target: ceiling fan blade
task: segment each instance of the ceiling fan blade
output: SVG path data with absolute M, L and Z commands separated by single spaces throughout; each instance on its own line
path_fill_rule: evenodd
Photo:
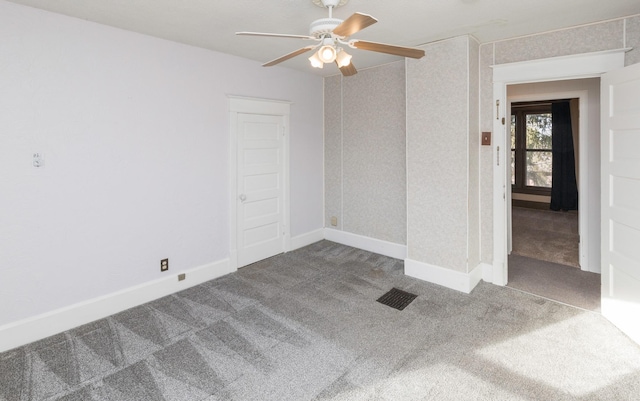
M 357 72 L 356 68 L 353 65 L 353 63 L 350 63 L 350 64 L 344 67 L 339 67 L 340 70 L 343 76 L 351 76 L 356 74 Z M 338 65 L 337 61 L 336 64 L 337 65 Z
M 374 42 L 365 41 L 357 40 L 353 40 L 349 42 L 350 47 L 351 46 L 358 49 L 366 50 L 407 57 L 419 59 L 425 55 L 425 51 L 421 49 L 391 45 Z
M 312 36 L 306 35 L 281 34 L 273 33 L 248 32 L 236 32 L 236 35 L 254 36 L 273 37 L 290 38 L 307 39 L 311 39 L 316 40 L 316 38 Z
M 369 15 L 356 12 L 349 17 L 345 20 L 333 30 L 333 33 L 338 36 L 346 37 L 350 36 L 363 29 L 377 22 L 377 19 Z
M 267 67 L 275 65 L 294 57 L 309 51 L 315 48 L 316 47 L 315 45 L 311 45 L 297 50 L 295 51 L 263 64 L 264 67 Z

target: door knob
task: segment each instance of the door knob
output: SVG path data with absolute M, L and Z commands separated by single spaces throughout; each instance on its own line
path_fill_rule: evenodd
M 246 195 L 244 194 L 240 194 L 239 197 L 240 201 L 243 202 L 246 200 Z

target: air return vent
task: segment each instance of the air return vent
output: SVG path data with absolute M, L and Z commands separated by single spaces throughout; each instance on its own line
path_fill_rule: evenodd
M 407 306 L 418 296 L 413 294 L 400 290 L 396 288 L 392 288 L 391 290 L 380 297 L 377 301 L 383 304 L 399 310 L 403 310 Z

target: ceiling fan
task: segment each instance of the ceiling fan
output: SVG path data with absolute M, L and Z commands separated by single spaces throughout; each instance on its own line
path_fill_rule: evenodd
M 356 12 L 345 20 L 337 19 L 332 16 L 333 9 L 346 4 L 349 0 L 311 0 L 315 5 L 329 9 L 329 17 L 316 20 L 311 23 L 309 35 L 282 34 L 274 33 L 246 32 L 237 32 L 236 35 L 294 38 L 314 41 L 314 44 L 304 47 L 268 62 L 262 65 L 266 67 L 275 65 L 294 57 L 310 51 L 315 51 L 309 59 L 312 66 L 316 68 L 322 68 L 327 63 L 335 63 L 344 76 L 354 75 L 358 72 L 351 62 L 352 57 L 340 46 L 346 46 L 353 48 L 419 59 L 425 55 L 424 50 L 415 48 L 399 46 L 348 38 L 352 35 L 377 22 L 375 18 L 369 15 Z

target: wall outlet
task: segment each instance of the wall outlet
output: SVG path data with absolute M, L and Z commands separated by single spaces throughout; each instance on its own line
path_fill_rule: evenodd
M 336 216 L 332 216 L 331 219 L 331 225 L 333 226 L 337 226 L 337 218 Z
M 178 281 L 181 281 L 186 279 L 186 274 L 184 273 L 180 274 L 178 276 Z
M 169 263 L 168 258 L 166 259 L 162 259 L 160 262 L 160 266 L 161 272 L 168 271 L 169 267 Z

